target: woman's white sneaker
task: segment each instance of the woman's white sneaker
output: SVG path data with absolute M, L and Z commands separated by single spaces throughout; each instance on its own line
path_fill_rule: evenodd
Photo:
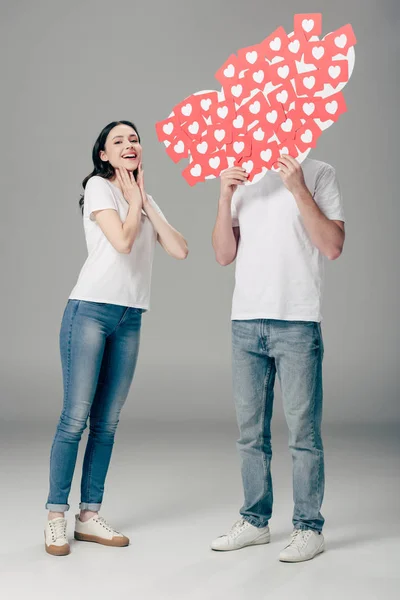
M 47 522 L 44 534 L 45 534 L 45 548 L 47 553 L 56 556 L 62 556 L 70 554 L 70 548 L 67 537 L 66 531 L 67 527 L 67 523 L 66 519 L 62 517 L 58 517 Z
M 322 534 L 310 529 L 303 530 L 301 529 L 295 529 L 292 534 L 290 542 L 281 552 L 279 556 L 279 560 L 285 562 L 299 562 L 309 560 L 313 558 L 318 554 L 324 551 L 324 538 Z
M 260 528 L 253 526 L 249 522 L 242 518 L 235 523 L 227 534 L 219 537 L 212 541 L 211 546 L 212 550 L 219 551 L 227 551 L 240 549 L 248 546 L 270 543 L 270 531 L 268 526 Z
M 94 516 L 85 522 L 83 522 L 79 519 L 79 515 L 76 515 L 74 536 L 76 540 L 83 541 L 93 542 L 109 546 L 125 547 L 129 545 L 129 538 L 112 528 L 103 517 Z

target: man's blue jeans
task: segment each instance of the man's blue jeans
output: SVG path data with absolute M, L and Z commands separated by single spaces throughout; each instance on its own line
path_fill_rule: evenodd
M 321 436 L 322 402 L 322 363 L 324 350 L 320 324 L 316 322 L 264 319 L 238 320 L 232 322 L 233 388 L 239 432 L 238 447 L 242 463 L 242 476 L 244 491 L 244 504 L 240 512 L 245 519 L 257 528 L 267 526 L 272 513 L 273 495 L 271 472 L 271 460 L 272 456 L 270 423 L 272 418 L 275 375 L 278 374 L 282 394 L 284 411 L 289 431 L 289 445 L 293 462 L 293 491 L 294 505 L 293 524 L 296 529 L 312 529 L 320 532 L 325 521 L 320 512 L 324 491 L 324 457 Z
M 100 509 L 104 490 L 104 484 L 111 457 L 115 434 L 121 409 L 127 397 L 134 373 L 138 354 L 142 313 L 142 309 L 103 303 L 69 299 L 63 315 L 60 333 L 60 345 L 64 391 L 63 409 L 52 446 L 50 462 L 50 489 L 46 509 L 57 512 L 63 512 L 69 509 L 68 499 L 75 467 L 79 443 L 89 417 L 90 427 L 84 460 L 81 484 L 81 509 L 96 511 Z

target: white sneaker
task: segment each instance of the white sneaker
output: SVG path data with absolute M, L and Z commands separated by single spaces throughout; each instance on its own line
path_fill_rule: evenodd
M 252 525 L 247 521 L 242 518 L 235 523 L 227 534 L 219 537 L 212 541 L 211 546 L 212 550 L 221 551 L 227 551 L 240 549 L 247 546 L 254 545 L 265 544 L 270 542 L 270 531 L 268 526 L 262 528 L 258 528 Z
M 324 538 L 322 534 L 310 529 L 305 530 L 295 529 L 292 534 L 290 543 L 282 550 L 279 556 L 279 560 L 285 562 L 299 562 L 309 560 L 313 558 L 318 554 L 324 551 Z
M 48 521 L 44 532 L 45 538 L 45 546 L 46 552 L 52 555 L 59 556 L 69 555 L 70 549 L 66 533 L 67 523 L 66 519 L 62 517 L 59 517 Z
M 75 527 L 74 536 L 76 540 L 93 542 L 109 546 L 116 546 L 121 547 L 129 545 L 129 538 L 112 528 L 103 517 L 94 516 L 84 523 L 79 519 L 79 515 L 76 515 L 75 520 Z

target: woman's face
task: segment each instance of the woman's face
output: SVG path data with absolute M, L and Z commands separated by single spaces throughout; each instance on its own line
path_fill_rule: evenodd
M 138 140 L 138 135 L 132 127 L 124 124 L 119 124 L 110 131 L 107 137 L 104 151 L 100 151 L 100 158 L 104 161 L 108 161 L 114 168 L 125 168 L 130 171 L 135 171 L 138 167 L 142 157 L 142 148 Z

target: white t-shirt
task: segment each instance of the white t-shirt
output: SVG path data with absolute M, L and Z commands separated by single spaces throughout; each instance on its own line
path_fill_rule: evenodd
M 237 320 L 264 318 L 286 320 L 322 321 L 321 309 L 324 269 L 324 256 L 312 243 L 305 227 L 294 197 L 286 188 L 277 172 L 269 171 L 258 183 L 248 186 L 239 186 L 232 197 L 232 225 L 241 227 L 236 264 L 235 285 L 231 318 Z M 305 182 L 319 208 L 328 219 L 345 221 L 341 195 L 334 168 L 325 163 L 307 158 L 302 164 Z
M 68 298 L 114 304 L 129 307 L 141 308 L 148 310 L 150 306 L 150 293 L 152 266 L 157 234 L 150 220 L 142 210 L 140 228 L 129 254 L 124 254 L 117 251 L 108 240 L 97 223 L 94 219 L 93 212 L 102 209 L 115 209 L 124 223 L 128 212 L 129 205 L 118 187 L 106 179 L 99 176 L 93 176 L 86 185 L 84 196 L 84 207 L 83 220 L 88 256 L 81 270 L 76 285 Z M 160 215 L 165 217 L 150 195 L 148 199 Z

